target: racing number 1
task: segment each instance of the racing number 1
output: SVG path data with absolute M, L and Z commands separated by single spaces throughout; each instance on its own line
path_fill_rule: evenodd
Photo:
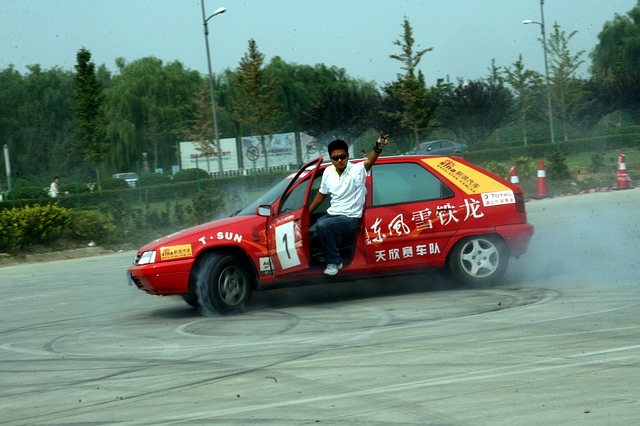
M 276 227 L 275 231 L 276 243 L 276 250 L 279 262 L 284 270 L 301 264 L 297 251 L 294 249 L 295 245 L 294 220 L 283 224 Z M 291 246 L 292 250 L 289 249 Z
M 284 242 L 286 252 L 288 259 L 291 259 L 291 256 L 289 252 L 287 234 L 283 235 L 283 244 Z

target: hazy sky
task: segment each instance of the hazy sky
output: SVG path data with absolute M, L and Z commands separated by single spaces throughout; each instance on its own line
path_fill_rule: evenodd
M 401 70 L 399 63 L 388 56 L 401 51 L 392 43 L 401 37 L 403 17 L 407 17 L 412 25 L 417 48 L 434 48 L 423 56 L 420 66 L 431 86 L 440 77 L 472 79 L 488 76 L 492 58 L 500 66 L 510 66 L 522 53 L 525 66 L 543 73 L 544 65 L 540 26 L 521 24 L 526 19 L 541 21 L 540 0 L 204 0 L 207 16 L 223 5 L 228 11 L 209 20 L 212 67 L 216 73 L 226 68 L 235 69 L 247 49 L 249 38 L 255 39 L 267 62 L 276 55 L 288 62 L 311 65 L 319 63 L 344 68 L 350 76 L 383 83 L 393 81 Z M 181 61 L 187 68 L 207 73 L 207 65 L 200 0 L 0 0 L 0 71 L 12 64 L 20 72 L 25 74 L 27 65 L 40 64 L 45 70 L 56 66 L 73 71 L 77 52 L 82 46 L 91 51 L 94 61 L 116 71 L 115 58 L 124 57 L 128 62 L 152 55 L 166 62 Z M 578 31 L 568 46 L 574 54 L 583 49 L 585 63 L 578 71 L 585 78 L 590 60 L 588 55 L 597 43 L 597 37 L 606 21 L 611 21 L 616 13 L 624 15 L 633 8 L 638 0 L 546 0 L 544 6 L 545 22 L 548 35 L 556 21 L 566 33 Z

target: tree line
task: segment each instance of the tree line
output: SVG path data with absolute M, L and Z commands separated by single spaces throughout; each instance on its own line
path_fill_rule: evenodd
M 247 51 L 236 69 L 227 69 L 213 76 L 220 138 L 258 135 L 265 150 L 271 134 L 304 131 L 323 143 L 339 137 L 353 143 L 381 128 L 395 137 L 388 153 L 403 153 L 424 140 L 446 138 L 465 143 L 474 151 L 497 146 L 506 128 L 514 144 L 549 143 L 549 127 L 547 82 L 542 74 L 526 68 L 521 54 L 510 66 L 491 63 L 485 76 L 470 80 L 439 79 L 434 86 L 428 86 L 419 65 L 432 48 L 416 50 L 411 23 L 406 17 L 390 57 L 398 61 L 397 80 L 383 85 L 350 77 L 344 68 L 319 64 L 312 66 L 287 62 L 278 55 L 266 63 L 255 39 L 249 40 Z M 75 170 L 87 182 L 101 181 L 99 175 L 137 170 L 145 152 L 152 170 L 178 164 L 178 142 L 194 139 L 205 156 L 215 151 L 208 77 L 184 67 L 179 61 L 166 63 L 152 56 L 128 62 L 117 58 L 115 72 L 92 63 L 90 50 L 79 49 L 74 71 L 32 65 L 24 75 L 10 66 L 0 72 L 0 143 L 10 146 L 14 183 L 44 186 L 56 175 L 71 177 Z M 549 82 L 557 140 L 571 140 L 592 134 L 604 117 L 613 112 L 636 124 L 640 116 L 640 1 L 627 15 L 617 15 L 603 26 L 593 51 L 588 54 L 591 64 L 587 78 L 575 74 L 585 60 L 585 51 L 572 52 L 569 45 L 576 32 L 566 32 L 556 23 L 548 35 Z

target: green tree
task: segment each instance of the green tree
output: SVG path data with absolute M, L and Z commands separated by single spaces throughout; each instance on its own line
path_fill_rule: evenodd
M 266 168 L 268 168 L 268 151 L 265 136 L 273 134 L 272 121 L 279 112 L 282 106 L 275 98 L 278 87 L 278 78 L 265 76 L 264 55 L 259 51 L 255 40 L 250 39 L 248 43 L 248 50 L 243 57 L 235 73 L 236 81 L 234 82 L 240 96 L 235 103 L 232 117 L 239 122 L 248 127 L 260 137 L 261 150 L 264 154 Z
M 568 46 L 569 42 L 578 31 L 573 31 L 568 35 L 555 23 L 547 45 L 550 60 L 549 60 L 552 99 L 555 105 L 554 111 L 561 121 L 563 138 L 566 142 L 569 138 L 569 125 L 575 123 L 591 101 L 591 94 L 586 92 L 584 83 L 576 75 L 576 71 L 584 61 L 579 58 L 584 54 L 582 50 L 573 55 Z
M 513 68 L 505 68 L 504 73 L 504 81 L 510 85 L 516 96 L 516 104 L 518 119 L 521 125 L 524 145 L 527 146 L 528 141 L 527 128 L 527 123 L 532 110 L 536 105 L 536 100 L 540 97 L 543 81 L 542 75 L 534 71 L 525 69 L 521 53 L 518 60 L 512 64 Z
M 457 134 L 461 132 L 470 147 L 477 148 L 482 142 L 486 140 L 493 131 L 511 121 L 514 110 L 514 103 L 513 96 L 509 90 L 499 83 L 488 82 L 482 79 L 466 82 L 460 79 L 456 87 L 448 86 L 443 86 L 442 105 L 439 111 L 438 118 L 441 125 Z
M 12 158 L 12 172 L 16 186 L 23 184 L 42 186 L 49 183 L 55 173 L 64 176 L 76 166 L 84 162 L 72 149 L 74 125 L 74 116 L 71 110 L 73 103 L 74 85 L 72 72 L 55 67 L 49 70 L 43 70 L 38 64 L 27 66 L 28 72 L 22 75 L 11 66 L 0 73 L 0 139 L 9 146 Z M 0 161 L 0 170 L 4 170 L 4 163 Z
M 107 131 L 111 144 L 109 152 L 109 164 L 117 171 L 133 171 L 143 152 L 149 152 L 154 167 L 168 167 L 176 161 L 176 144 L 182 139 L 184 130 L 193 117 L 195 108 L 194 95 L 203 80 L 198 72 L 187 69 L 178 61 L 165 64 L 155 57 L 147 57 L 128 63 L 122 57 L 116 60 L 119 72 L 112 80 L 112 86 L 105 92 L 108 116 L 110 121 Z
M 214 156 L 216 151 L 215 142 L 215 133 L 212 120 L 212 104 L 210 94 L 210 89 L 204 85 L 200 85 L 196 96 L 195 103 L 196 108 L 193 121 L 193 130 L 185 130 L 184 134 L 187 139 L 195 141 L 197 146 L 196 149 L 205 156 Z
M 279 83 L 276 98 L 283 106 L 283 113 L 275 117 L 282 119 L 276 126 L 286 132 L 294 132 L 296 136 L 296 143 L 298 147 L 298 162 L 302 162 L 303 158 L 300 136 L 300 132 L 308 130 L 304 124 L 303 113 L 307 111 L 312 101 L 312 94 L 318 86 L 331 82 L 326 76 L 322 69 L 327 67 L 321 64 L 315 66 L 303 65 L 285 62 L 282 58 L 275 56 L 266 68 L 266 74 L 270 77 L 276 77 Z
M 74 97 L 76 104 L 72 109 L 75 115 L 77 128 L 75 133 L 76 141 L 74 149 L 87 160 L 86 161 L 94 166 L 95 170 L 98 189 L 101 190 L 100 173 L 100 167 L 105 160 L 110 145 L 105 138 L 105 127 L 107 123 L 103 108 L 104 97 L 103 90 L 96 78 L 95 64 L 91 60 L 91 53 L 83 47 L 77 54 L 76 72 L 74 79 L 76 86 L 76 93 Z
M 626 16 L 615 14 L 614 19 L 605 23 L 604 27 L 598 36 L 599 41 L 589 56 L 592 60 L 591 71 L 595 81 L 604 87 L 604 92 L 609 94 L 610 98 L 611 108 L 623 109 L 630 113 L 636 121 L 640 120 L 640 67 L 640 0 Z
M 405 72 L 397 74 L 396 82 L 385 85 L 383 90 L 390 96 L 399 100 L 402 105 L 402 109 L 382 111 L 382 113 L 392 120 L 397 121 L 401 126 L 410 130 L 413 135 L 416 146 L 420 144 L 419 134 L 428 128 L 435 116 L 437 102 L 433 97 L 431 91 L 427 88 L 422 71 L 417 69 L 423 55 L 434 48 L 430 48 L 414 51 L 414 45 L 413 30 L 409 21 L 405 16 L 403 23 L 403 33 L 400 40 L 395 40 L 393 44 L 400 47 L 402 52 L 398 54 L 391 54 L 390 58 L 400 61 L 402 64 L 401 68 Z
M 325 144 L 335 139 L 341 139 L 351 142 L 371 127 L 380 105 L 380 94 L 372 83 L 349 79 L 345 81 L 340 81 L 329 84 L 317 85 L 312 92 L 312 102 L 302 115 L 302 122 L 306 131 L 311 135 L 315 137 Z

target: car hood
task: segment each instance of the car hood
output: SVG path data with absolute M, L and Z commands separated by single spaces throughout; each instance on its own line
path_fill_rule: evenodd
M 216 220 L 192 227 L 184 229 L 160 238 L 146 244 L 137 251 L 141 253 L 145 251 L 152 250 L 169 245 L 175 245 L 194 242 L 206 235 L 210 235 L 215 232 L 228 231 L 250 233 L 253 225 L 266 221 L 266 218 L 255 215 L 245 215 L 243 216 L 235 216 Z

